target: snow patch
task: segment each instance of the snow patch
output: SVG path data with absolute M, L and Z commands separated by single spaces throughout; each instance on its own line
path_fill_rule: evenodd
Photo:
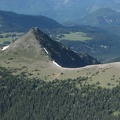
M 55 66 L 62 67 L 54 61 L 53 60 L 53 64 L 57 65 Z
M 44 48 L 43 48 L 46 53 L 48 54 L 48 51 Z
M 10 45 L 3 47 L 2 51 L 6 50 L 9 46 Z
M 100 47 L 103 47 L 101 48 L 107 49 L 107 46 L 104 45 L 100 45 Z

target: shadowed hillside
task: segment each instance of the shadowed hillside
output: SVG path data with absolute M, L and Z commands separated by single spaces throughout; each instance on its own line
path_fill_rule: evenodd
M 35 27 L 36 26 L 42 29 L 48 28 L 50 29 L 54 28 L 58 28 L 63 27 L 63 26 L 54 20 L 50 18 L 42 16 L 38 15 L 40 16 L 30 15 L 16 14 L 16 13 L 4 11 L 0 11 L 0 30 L 1 32 L 6 31 L 28 31 L 31 27 Z

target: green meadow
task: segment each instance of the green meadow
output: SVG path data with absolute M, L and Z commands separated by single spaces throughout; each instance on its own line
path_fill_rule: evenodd
M 70 32 L 69 34 L 65 34 L 59 35 L 56 37 L 60 40 L 69 40 L 80 41 L 91 40 L 92 38 L 91 37 L 87 37 L 86 33 L 80 32 Z

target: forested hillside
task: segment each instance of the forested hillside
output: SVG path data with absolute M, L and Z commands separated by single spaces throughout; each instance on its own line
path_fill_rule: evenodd
M 82 81 L 84 81 L 87 79 L 81 77 L 77 79 L 71 80 L 73 79 L 63 80 L 64 81 L 55 80 L 51 82 L 47 82 L 37 79 L 33 79 L 31 80 L 26 77 L 21 76 L 23 75 L 15 76 L 11 75 L 10 71 L 9 71 L 4 68 L 0 67 L 0 97 L 1 95 L 0 102 L 0 120 L 54 120 L 106 120 L 119 120 L 120 118 L 120 86 L 116 86 L 115 88 L 111 89 L 107 89 L 100 87 L 96 85 L 82 85 Z
M 38 27 L 42 29 L 48 28 L 50 29 L 64 27 L 56 21 L 50 18 L 44 16 L 36 15 L 32 15 L 18 14 L 13 12 L 3 11 L 0 10 L 0 32 L 11 31 L 17 32 L 18 31 L 27 31 L 31 28 L 34 27 Z

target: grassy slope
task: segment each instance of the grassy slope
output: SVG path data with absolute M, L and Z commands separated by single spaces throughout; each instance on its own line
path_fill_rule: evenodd
M 40 78 L 46 81 L 55 80 L 53 79 L 65 80 L 70 78 L 75 79 L 73 78 L 85 77 L 89 78 L 87 80 L 82 83 L 85 84 L 95 84 L 99 85 L 103 87 L 110 88 L 114 87 L 119 84 L 120 80 L 120 73 L 119 75 L 120 69 L 120 64 L 119 63 L 113 64 L 100 65 L 92 66 L 88 66 L 81 68 L 70 68 L 72 69 L 66 68 L 62 68 L 58 67 L 55 65 L 50 61 L 49 62 L 45 59 L 44 61 L 38 60 L 41 58 L 35 59 L 33 59 L 32 56 L 28 58 L 24 57 L 25 58 L 18 57 L 20 58 L 15 58 L 11 60 L 10 60 L 9 56 L 6 58 L 4 58 L 0 59 L 0 65 L 8 68 L 12 70 L 14 75 L 19 74 L 23 72 L 25 72 L 22 74 L 28 76 L 31 78 Z M 79 85 L 78 86 L 79 88 Z

